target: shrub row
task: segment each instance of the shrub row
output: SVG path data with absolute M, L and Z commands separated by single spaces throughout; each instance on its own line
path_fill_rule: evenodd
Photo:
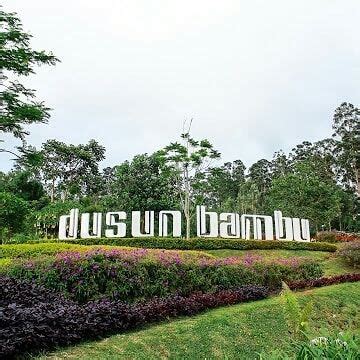
M 62 251 L 71 251 L 69 250 L 78 251 L 85 250 L 88 248 L 83 246 L 74 244 L 62 243 L 49 243 L 45 243 L 29 244 L 10 244 L 0 245 L 0 258 L 7 258 L 28 257 L 32 257 L 44 255 L 53 255 L 58 253 Z
M 80 239 L 68 241 L 75 244 L 88 245 L 109 245 L 137 247 L 169 249 L 188 250 L 205 250 L 228 249 L 240 250 L 273 249 L 300 250 L 308 250 L 334 252 L 338 249 L 334 244 L 311 242 L 286 241 L 272 240 L 253 240 L 231 239 L 209 238 L 196 238 L 188 240 L 180 238 L 162 238 L 118 238 Z
M 220 306 L 265 298 L 268 294 L 268 289 L 258 286 L 244 286 L 236 289 L 219 291 L 214 293 L 194 293 L 187 297 L 174 296 L 163 299 L 155 298 L 150 301 L 130 305 L 119 301 L 110 301 L 105 299 L 80 305 L 58 294 L 52 292 L 32 282 L 20 281 L 14 278 L 0 276 L 0 336 L 0 357 L 10 359 L 31 352 L 50 350 L 55 347 L 73 344 L 81 340 L 92 339 L 134 328 L 150 322 L 154 322 L 181 315 L 192 315 L 202 311 Z
M 94 245 L 88 246 L 66 243 L 44 243 L 22 244 L 8 244 L 0 246 L 0 260 L 6 258 L 30 258 L 40 256 L 48 256 L 55 255 L 62 252 L 87 252 L 98 248 L 111 249 L 117 249 L 133 251 L 135 247 L 126 247 L 102 245 Z M 183 258 L 193 259 L 206 258 L 210 258 L 214 257 L 213 255 L 198 251 L 181 251 L 177 253 Z M 147 252 L 150 258 L 152 254 L 156 255 L 160 251 L 165 251 L 160 249 L 152 249 Z M 171 252 L 175 250 L 167 250 L 167 252 Z
M 48 259 L 22 260 L 14 261 L 6 270 L 10 275 L 25 279 L 33 279 L 48 288 L 62 292 L 70 298 L 80 302 L 85 302 L 103 297 L 131 302 L 141 299 L 148 299 L 155 296 L 164 297 L 176 294 L 186 296 L 196 291 L 209 292 L 227 289 L 243 285 L 260 285 L 275 289 L 280 288 L 282 281 L 289 282 L 299 280 L 306 280 L 318 278 L 323 274 L 321 266 L 315 261 L 297 258 L 267 260 L 259 256 L 249 255 L 242 258 L 201 258 L 196 261 L 182 258 L 178 252 L 158 251 L 156 256 L 149 258 L 147 249 L 135 249 L 131 251 L 98 249 L 87 252 L 80 252 L 60 253 L 54 258 Z
M 355 282 L 360 281 L 360 273 L 351 273 L 347 274 L 343 274 L 329 277 L 323 277 L 316 279 L 306 280 L 302 280 L 294 282 L 292 282 L 288 284 L 289 288 L 293 290 L 297 290 L 307 288 L 319 287 L 333 285 L 348 282 Z

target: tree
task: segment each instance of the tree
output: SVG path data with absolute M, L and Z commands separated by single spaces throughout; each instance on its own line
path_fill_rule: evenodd
M 10 80 L 5 72 L 9 73 L 9 75 L 27 76 L 35 72 L 33 67 L 45 64 L 50 65 L 54 65 L 59 60 L 51 53 L 31 49 L 30 44 L 31 35 L 23 31 L 23 28 L 20 20 L 15 13 L 5 13 L 0 6 L 0 133 L 10 133 L 24 142 L 25 137 L 29 132 L 25 130 L 24 125 L 47 122 L 49 118 L 49 108 L 44 105 L 44 103 L 35 100 L 35 91 L 27 88 L 23 85 L 14 79 Z M 0 149 L 0 152 L 8 152 L 18 156 L 14 152 L 4 149 Z
M 266 209 L 268 213 L 278 210 L 284 211 L 285 216 L 298 217 L 300 213 L 302 217 L 308 218 L 317 231 L 323 224 L 331 229 L 331 222 L 335 220 L 341 213 L 341 192 L 343 191 L 334 181 L 327 181 L 318 175 L 305 161 L 296 165 L 293 173 L 288 174 L 273 180 L 271 187 L 268 192 L 266 198 Z
M 237 160 L 233 162 L 227 162 L 219 167 L 210 167 L 206 173 L 201 173 L 198 177 L 199 181 L 202 175 L 201 183 L 196 185 L 197 195 L 201 203 L 220 211 L 230 211 L 238 194 L 240 186 L 245 182 L 245 166 L 241 160 Z M 231 198 L 234 201 L 230 201 Z
M 62 142 L 55 140 L 49 140 L 42 145 L 41 153 L 42 159 L 40 170 L 40 175 L 48 190 L 52 202 L 55 200 L 56 196 L 61 197 L 65 201 L 70 195 L 79 197 L 91 193 L 95 186 L 100 184 L 95 184 L 97 176 L 99 175 L 99 162 L 105 158 L 105 148 L 99 144 L 95 140 L 91 140 L 86 144 L 74 145 L 72 144 L 68 145 Z
M 21 198 L 11 193 L 7 192 L 0 192 L 0 222 L 1 226 L 0 231 L 0 236 L 2 239 L 23 230 L 25 223 L 25 219 L 29 212 L 29 208 L 27 202 Z
M 106 170 L 104 174 L 107 183 L 108 193 L 103 196 L 102 203 L 106 203 L 108 207 L 115 209 L 121 209 L 125 211 L 137 210 L 141 211 L 150 210 L 159 211 L 176 206 L 176 196 L 173 185 L 174 179 L 172 169 L 165 164 L 164 159 L 156 153 L 151 155 L 143 154 L 135 156 L 131 161 L 127 161 L 113 168 L 113 171 Z
M 335 148 L 336 155 L 340 170 L 340 176 L 343 182 L 347 187 L 354 188 L 359 198 L 360 196 L 360 109 L 349 103 L 344 102 L 336 109 L 333 119 L 333 128 L 334 132 L 333 137 L 337 140 Z
M 271 184 L 272 177 L 271 170 L 271 162 L 265 159 L 261 159 L 253 164 L 249 169 L 248 178 L 251 182 L 251 183 L 257 187 L 258 197 L 258 203 L 257 208 L 262 208 L 265 196 L 265 195 Z
M 164 158 L 167 164 L 173 168 L 176 175 L 176 189 L 180 199 L 180 206 L 184 213 L 186 221 L 186 238 L 190 239 L 190 232 L 191 218 L 193 214 L 193 205 L 195 204 L 193 191 L 200 173 L 205 173 L 210 166 L 212 160 L 220 158 L 220 153 L 214 149 L 212 144 L 206 139 L 200 140 L 200 141 L 193 139 L 190 135 L 191 122 L 187 131 L 181 134 L 182 143 L 176 142 L 165 147 L 161 154 Z
M 335 146 L 335 141 L 332 139 L 324 139 L 313 143 L 305 141 L 293 148 L 289 156 L 290 166 L 292 169 L 296 167 L 297 164 L 306 161 L 308 165 L 312 167 L 313 171 L 317 172 L 321 176 L 330 180 L 336 180 L 337 165 L 336 160 L 334 156 Z
M 4 191 L 10 192 L 23 199 L 30 202 L 40 200 L 45 194 L 45 193 L 41 182 L 34 178 L 32 176 L 29 171 L 13 171 L 8 174 L 0 174 L 0 188 L 6 190 Z

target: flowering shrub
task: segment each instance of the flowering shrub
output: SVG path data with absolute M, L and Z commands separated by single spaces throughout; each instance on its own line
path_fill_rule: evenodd
M 338 255 L 343 258 L 355 267 L 360 267 L 360 241 L 355 241 L 343 245 L 338 251 L 337 254 Z
M 74 252 L 58 254 L 55 259 L 37 260 L 20 260 L 13 262 L 7 271 L 11 275 L 27 279 L 35 279 L 41 284 L 48 288 L 63 292 L 70 298 L 82 302 L 97 299 L 103 297 L 130 302 L 141 299 L 148 299 L 156 296 L 164 297 L 176 294 L 186 296 L 196 291 L 209 292 L 220 290 L 229 289 L 243 285 L 262 285 L 274 289 L 279 288 L 282 281 L 310 280 L 322 276 L 322 270 L 319 264 L 300 258 L 265 260 L 261 257 L 249 255 L 242 258 L 235 257 L 218 259 L 206 257 L 192 258 L 181 256 L 179 252 L 158 251 L 149 256 L 149 249 L 122 250 L 116 249 L 112 250 L 98 249 L 87 252 Z
M 316 279 L 306 280 L 302 280 L 289 283 L 288 285 L 291 290 L 295 290 L 307 288 L 319 287 L 326 286 L 343 283 L 346 282 L 355 282 L 360 281 L 360 273 L 351 273 L 349 274 L 344 274 L 328 277 L 323 277 Z
M 204 310 L 219 306 L 266 298 L 268 294 L 268 289 L 258 286 L 245 286 L 230 290 L 224 290 L 213 293 L 194 293 L 187 297 L 174 296 L 163 299 L 155 298 L 150 301 L 132 304 L 106 299 L 99 300 L 81 305 L 75 302 L 34 283 L 13 278 L 0 276 L 0 358 L 11 358 L 31 352 L 42 350 L 49 350 L 57 346 L 73 344 L 81 340 L 98 338 L 113 333 L 130 329 L 149 323 L 166 319 L 171 316 L 192 315 Z

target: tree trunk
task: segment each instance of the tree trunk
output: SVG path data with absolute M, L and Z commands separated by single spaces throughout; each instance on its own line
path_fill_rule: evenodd
M 54 198 L 55 186 L 55 179 L 52 179 L 51 194 L 51 203 L 54 202 Z
M 190 237 L 190 198 L 189 179 L 188 168 L 186 167 L 184 172 L 185 178 L 185 187 L 184 206 L 184 212 L 186 220 L 186 239 L 188 240 Z

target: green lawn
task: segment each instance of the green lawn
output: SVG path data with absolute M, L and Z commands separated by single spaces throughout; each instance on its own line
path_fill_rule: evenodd
M 268 258 L 274 259 L 275 258 L 281 258 L 298 257 L 296 256 L 305 257 L 309 257 L 318 261 L 322 263 L 325 272 L 325 276 L 335 275 L 352 272 L 359 272 L 360 269 L 356 269 L 350 266 L 344 262 L 344 260 L 336 256 L 335 253 L 315 251 L 303 250 L 245 250 L 208 250 L 205 252 L 213 255 L 217 257 L 223 257 L 236 256 L 243 257 L 249 254 L 258 255 Z
M 280 348 L 291 348 L 290 341 L 291 337 L 285 322 L 279 296 L 265 300 L 216 309 L 194 317 L 184 318 L 149 326 L 140 330 L 110 337 L 100 341 L 85 343 L 38 358 L 43 359 L 257 359 L 257 353 L 262 353 Z M 310 300 L 314 303 L 314 309 L 311 320 L 311 336 L 318 336 L 327 328 L 333 333 L 341 331 L 351 331 L 360 336 L 360 283 L 348 283 L 310 290 L 297 294 L 301 303 Z

